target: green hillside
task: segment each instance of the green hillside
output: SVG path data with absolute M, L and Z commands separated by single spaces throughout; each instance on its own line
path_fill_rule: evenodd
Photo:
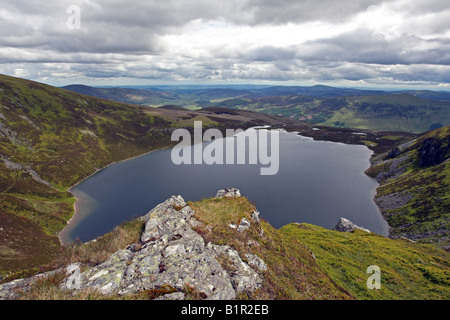
M 401 131 L 417 133 L 423 132 L 450 124 L 450 102 L 433 101 L 407 94 L 387 94 L 381 95 L 348 96 L 331 98 L 324 98 L 293 95 L 245 99 L 229 99 L 218 103 L 219 106 L 260 112 L 303 120 L 315 124 L 339 127 L 392 131 Z
M 325 121 L 323 125 L 336 125 L 359 128 L 367 128 L 379 130 L 390 130 L 420 133 L 442 126 L 450 125 L 450 102 L 439 102 L 426 100 L 421 98 L 406 94 L 396 94 L 387 96 L 374 96 L 352 97 L 346 98 L 346 105 L 333 113 L 333 116 Z
M 353 233 L 338 232 L 307 224 L 292 224 L 282 228 L 281 232 L 303 243 L 313 252 L 317 263 L 320 267 L 337 285 L 341 286 L 358 299 L 419 300 L 429 300 L 438 299 L 447 300 L 450 296 L 450 256 L 448 252 L 430 245 L 423 245 L 400 239 L 395 240 L 358 230 Z M 367 273 L 368 266 L 377 266 L 380 270 L 381 289 L 367 289 L 367 279 L 373 273 Z
M 244 255 L 249 251 L 259 256 L 268 264 L 269 270 L 265 275 L 266 284 L 260 295 L 252 298 L 289 299 L 303 299 L 307 298 L 330 299 L 446 299 L 450 297 L 450 254 L 441 249 L 428 245 L 415 244 L 405 240 L 394 240 L 374 234 L 361 231 L 350 233 L 334 231 L 307 224 L 290 224 L 276 230 L 266 222 L 262 221 L 263 237 L 255 225 L 245 236 L 229 228 L 229 223 L 237 223 L 240 219 L 248 217 L 255 208 L 244 197 L 236 199 L 209 199 L 191 204 L 199 220 L 209 226 L 199 231 L 207 241 L 230 245 Z M 369 265 L 378 265 L 382 271 L 381 290 L 367 290 L 366 281 L 369 275 L 365 272 Z M 249 240 L 259 244 L 248 247 Z
M 75 199 L 66 190 L 75 183 L 110 163 L 144 153 L 149 150 L 169 146 L 170 136 L 162 130 L 169 124 L 160 118 L 147 114 L 138 107 L 85 96 L 30 81 L 0 75 L 0 211 L 0 221 L 3 241 L 0 246 L 0 276 L 3 270 L 18 270 L 48 262 L 58 253 L 60 247 L 57 235 L 72 216 Z
M 168 104 L 181 98 L 178 94 L 171 92 L 160 92 L 152 90 L 127 88 L 99 88 L 82 85 L 71 85 L 63 87 L 63 89 L 104 99 L 114 100 L 119 102 L 143 105 L 153 105 Z
M 389 224 L 391 228 L 390 233 L 392 237 L 406 237 L 417 241 L 439 243 L 444 246 L 450 242 L 450 164 L 448 160 L 450 156 L 450 125 L 427 133 L 415 139 L 400 145 L 388 152 L 375 156 L 372 160 L 372 167 L 367 170 L 367 174 L 377 179 L 380 183 L 375 200 Z

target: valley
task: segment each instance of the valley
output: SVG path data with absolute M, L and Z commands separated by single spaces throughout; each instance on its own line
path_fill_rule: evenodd
M 149 97 L 164 104 L 157 108 L 130 100 L 123 102 L 115 101 L 108 92 L 101 98 L 73 92 L 31 81 L 7 76 L 0 76 L 0 238 L 0 283 L 64 266 L 67 261 L 63 259 L 71 249 L 62 247 L 57 236 L 73 215 L 75 199 L 68 190 L 72 186 L 110 164 L 174 145 L 170 138 L 172 132 L 177 128 L 192 130 L 194 121 L 202 121 L 204 125 L 222 130 L 233 128 L 245 129 L 256 126 L 267 125 L 319 140 L 364 145 L 373 151 L 372 166 L 366 172 L 381 184 L 375 199 L 390 226 L 391 238 L 405 238 L 426 244 L 440 259 L 442 266 L 448 266 L 448 253 L 442 249 L 448 246 L 448 172 L 449 138 L 447 101 L 434 102 L 406 94 L 392 97 L 381 93 L 374 96 L 343 96 L 328 97 L 300 96 L 255 97 L 260 93 L 248 92 L 237 98 L 235 90 L 202 90 L 203 100 L 197 100 L 200 91 L 191 92 L 191 102 L 177 104 L 179 96 L 166 96 L 154 93 Z M 293 225 L 282 229 L 303 244 L 307 243 L 322 231 L 314 227 L 302 226 L 305 230 L 300 236 Z M 312 110 L 325 116 L 318 122 L 298 120 Z M 384 247 L 396 246 L 395 240 L 384 238 Z M 444 127 L 424 133 L 430 126 L 438 122 Z M 293 88 L 260 89 L 284 93 Z M 445 287 L 447 282 L 433 269 L 433 277 L 438 277 Z M 422 123 L 416 122 L 418 114 L 427 119 Z M 354 233 L 352 242 L 360 242 L 359 235 Z M 346 127 L 351 123 L 361 123 L 353 128 Z M 398 123 L 402 131 L 397 131 L 393 123 Z M 348 117 L 342 108 L 354 113 Z M 360 116 L 366 120 L 362 123 L 355 119 Z M 304 281 L 316 281 L 307 275 Z M 424 274 L 431 270 L 427 264 Z M 384 117 L 393 122 L 379 120 Z M 346 125 L 335 125 L 344 121 Z M 298 296 L 286 294 L 290 298 Z
M 324 86 L 302 87 L 291 86 L 265 87 L 252 86 L 242 88 L 230 87 L 182 87 L 172 86 L 160 88 L 156 87 L 140 88 L 96 88 L 84 86 L 66 86 L 65 88 L 76 92 L 119 101 L 155 107 L 170 105 L 196 110 L 209 107 L 218 107 L 259 112 L 276 116 L 305 121 L 312 124 L 341 128 L 352 128 L 387 131 L 399 131 L 415 133 L 419 133 L 449 125 L 450 111 L 450 94 L 446 92 L 420 91 L 388 91 L 336 88 Z

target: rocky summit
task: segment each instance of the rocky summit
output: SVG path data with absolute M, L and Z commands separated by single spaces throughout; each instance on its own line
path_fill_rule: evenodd
M 259 273 L 267 269 L 265 262 L 255 254 L 245 254 L 245 263 L 238 252 L 227 245 L 218 245 L 204 240 L 193 228 L 203 224 L 193 217 L 194 210 L 179 196 L 173 196 L 157 206 L 141 218 L 146 222 L 140 241 L 114 253 L 103 263 L 81 272 L 81 263 L 72 263 L 63 270 L 67 276 L 60 286 L 64 290 L 94 289 L 105 295 L 127 295 L 149 290 L 159 290 L 163 287 L 168 293 L 158 297 L 158 299 L 179 300 L 184 299 L 186 290 L 190 288 L 196 290 L 203 299 L 234 299 L 242 292 L 250 293 L 262 286 L 263 280 Z M 0 299 L 14 299 L 14 290 L 26 290 L 36 280 L 46 275 L 42 275 L 38 278 L 23 279 L 0 285 Z M 239 197 L 240 193 L 236 188 L 219 190 L 216 197 Z M 219 261 L 227 261 L 229 267 L 225 270 Z M 259 223 L 258 213 L 254 213 L 255 223 Z M 250 225 L 250 221 L 246 220 L 246 224 Z
M 174 196 L 160 204 L 143 217 L 146 222 L 140 243 L 133 243 L 126 248 L 115 253 L 104 262 L 92 268 L 80 273 L 79 264 L 71 264 L 66 269 L 70 276 L 62 283 L 62 287 L 69 289 L 76 289 L 93 288 L 104 294 L 131 294 L 146 290 L 165 288 L 170 288 L 170 292 L 159 299 L 184 299 L 184 291 L 188 286 L 196 289 L 206 299 L 233 299 L 241 292 L 251 292 L 262 285 L 262 279 L 258 273 L 266 268 L 264 261 L 255 255 L 245 257 L 249 264 L 245 263 L 236 251 L 229 246 L 207 243 L 192 227 L 199 227 L 200 222 L 193 217 L 194 211 L 185 202 L 181 196 Z M 225 270 L 218 261 L 219 258 L 226 259 L 232 266 L 233 273 Z M 220 195 L 226 194 L 226 190 L 221 190 Z
M 370 232 L 370 230 L 366 229 L 355 224 L 349 220 L 345 218 L 340 218 L 338 222 L 333 229 L 333 230 L 343 232 L 352 232 L 357 229 L 360 230 L 371 233 Z

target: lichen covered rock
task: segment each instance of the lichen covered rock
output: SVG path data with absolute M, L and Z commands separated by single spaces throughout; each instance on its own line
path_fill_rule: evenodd
M 227 197 L 240 197 L 241 195 L 240 190 L 236 188 L 226 188 L 218 191 L 216 195 L 216 198 Z
M 254 291 L 262 285 L 262 278 L 257 272 L 265 262 L 258 261 L 253 267 L 243 261 L 237 251 L 226 245 L 206 244 L 204 239 L 192 228 L 202 223 L 193 217 L 194 212 L 186 203 L 181 196 L 174 196 L 160 204 L 142 218 L 146 221 L 140 244 L 132 244 L 126 248 L 115 253 L 102 263 L 79 274 L 76 289 L 93 288 L 104 294 L 132 294 L 145 290 L 153 290 L 168 286 L 174 289 L 176 293 L 166 294 L 159 299 L 184 299 L 184 291 L 187 287 L 193 288 L 207 299 L 218 299 L 225 300 L 234 299 L 238 293 Z M 229 271 L 218 262 L 226 259 L 232 267 Z M 60 285 L 68 289 L 73 289 L 72 282 L 66 281 Z M 238 189 L 233 189 L 232 194 L 240 194 Z M 249 260 L 256 261 L 253 256 Z
M 370 233 L 370 230 L 360 227 L 353 223 L 349 220 L 345 218 L 340 218 L 340 219 L 336 225 L 333 229 L 334 230 L 342 232 L 352 232 L 357 229 Z

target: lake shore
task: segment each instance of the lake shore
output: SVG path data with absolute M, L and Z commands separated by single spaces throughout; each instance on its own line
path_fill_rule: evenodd
M 66 190 L 72 195 L 72 197 L 76 200 L 73 206 L 74 213 L 71 218 L 67 221 L 66 225 L 63 230 L 58 233 L 58 238 L 60 243 L 63 247 L 71 244 L 73 241 L 68 241 L 67 236 L 70 226 L 74 223 L 80 218 L 79 213 L 78 207 L 79 203 L 79 198 L 73 193 L 73 189 L 84 181 L 90 178 L 98 173 L 103 170 L 115 164 L 134 159 L 143 156 L 156 151 L 166 150 L 172 147 L 170 146 L 165 147 L 154 149 L 141 154 L 118 161 L 113 162 L 103 167 L 98 169 L 94 172 L 81 180 Z

